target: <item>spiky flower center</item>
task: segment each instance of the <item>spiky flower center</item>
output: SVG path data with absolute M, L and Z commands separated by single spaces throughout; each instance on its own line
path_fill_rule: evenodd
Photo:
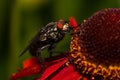
M 112 79 L 119 80 L 120 78 L 120 9 L 110 8 L 111 9 L 106 9 L 98 12 L 96 13 L 83 23 L 80 28 L 80 34 L 74 35 L 74 36 L 71 43 L 71 55 L 73 62 L 78 70 L 79 70 L 84 74 L 88 76 L 92 76 L 92 79 L 98 78 L 98 76 L 100 80 L 105 79 Z

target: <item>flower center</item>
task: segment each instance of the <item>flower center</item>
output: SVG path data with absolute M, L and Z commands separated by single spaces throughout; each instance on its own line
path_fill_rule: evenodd
M 100 62 L 101 64 L 101 62 L 107 66 L 111 65 L 111 64 L 115 65 L 119 63 L 120 61 L 120 9 L 105 9 L 107 10 L 103 10 L 98 12 L 91 17 L 84 23 L 81 26 L 80 31 L 81 33 L 79 35 L 80 45 L 82 49 L 81 50 L 82 54 L 83 52 L 85 56 L 90 60 L 99 64 Z
M 120 79 L 120 59 L 120 9 L 115 9 L 116 8 L 112 9 L 107 9 L 100 11 L 96 13 L 85 22 L 81 25 L 80 29 L 80 33 L 74 36 L 71 43 L 71 52 L 70 56 L 72 57 L 73 62 L 78 70 L 84 74 L 88 76 L 92 76 L 92 79 L 99 77 L 99 78 L 104 79 Z
M 96 62 L 92 62 L 88 59 L 87 58 L 82 52 L 81 54 L 81 47 L 78 45 L 80 44 L 78 35 L 74 35 L 73 39 L 72 40 L 71 45 L 70 49 L 71 47 L 70 55 L 72 62 L 75 66 L 77 71 L 81 71 L 79 72 L 93 80 L 95 79 L 95 80 L 99 78 L 99 80 L 109 79 L 107 80 L 111 79 L 114 80 L 112 79 L 116 80 L 120 79 L 120 69 L 119 65 L 118 65 L 115 66 L 111 65 L 107 67 L 101 63 L 99 64 L 94 63 Z

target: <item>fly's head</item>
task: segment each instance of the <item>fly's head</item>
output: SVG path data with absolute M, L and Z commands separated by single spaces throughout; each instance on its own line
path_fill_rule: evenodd
M 79 28 L 78 27 L 77 23 L 74 17 L 70 17 L 69 21 L 61 20 L 60 19 L 57 23 L 57 27 L 61 32 L 66 33 L 70 33 L 71 31 L 75 31 Z
M 62 20 L 62 19 L 57 22 L 57 27 L 62 33 L 66 33 L 70 32 L 70 25 L 69 27 L 68 21 Z

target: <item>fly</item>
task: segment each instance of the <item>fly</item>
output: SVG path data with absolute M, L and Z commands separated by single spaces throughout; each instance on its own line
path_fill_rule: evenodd
M 38 31 L 37 35 L 33 38 L 31 42 L 23 51 L 20 55 L 21 57 L 28 49 L 30 53 L 32 56 L 39 56 L 39 55 L 41 52 L 42 51 L 46 49 L 47 49 L 50 54 L 53 53 L 54 49 L 55 48 L 57 43 L 61 41 L 64 37 L 66 33 L 71 34 L 71 31 L 73 31 L 77 29 L 77 27 L 78 29 L 77 24 L 74 18 L 72 17 L 70 17 L 69 21 L 61 20 L 60 20 L 56 22 L 51 22 L 49 23 L 44 27 Z

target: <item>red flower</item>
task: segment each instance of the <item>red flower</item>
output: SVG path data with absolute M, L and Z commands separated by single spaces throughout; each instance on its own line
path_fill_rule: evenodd
M 40 78 L 36 78 L 36 80 L 59 80 L 57 79 L 62 80 L 81 80 L 79 79 L 83 77 L 76 71 L 74 66 L 72 65 L 67 65 L 68 59 L 65 55 L 63 55 L 59 56 L 61 55 L 57 56 L 46 59 L 45 66 L 45 70 L 41 77 Z M 35 57 L 33 58 L 28 59 L 23 62 L 23 69 L 18 71 L 18 73 L 14 73 L 11 78 L 10 80 L 17 80 L 17 79 L 29 76 L 34 76 L 32 75 L 40 74 L 42 67 L 40 66 L 42 66 L 38 58 Z M 85 77 L 84 80 L 87 80 Z
M 11 78 L 10 80 L 14 80 L 27 76 L 32 76 L 32 75 L 40 73 L 41 69 L 41 65 L 39 61 L 39 59 L 34 57 L 35 58 L 27 59 L 27 60 L 23 62 L 23 69 L 20 70 L 19 68 L 18 73 L 14 73 Z
M 94 80 L 120 80 L 120 68 L 119 64 L 120 60 L 120 9 L 113 8 L 109 8 L 98 12 L 96 13 L 85 21 L 81 26 L 80 29 L 77 29 L 74 31 L 79 30 L 80 30 L 78 34 L 74 34 L 72 39 L 69 52 L 64 54 L 65 55 L 60 55 L 48 58 L 49 59 L 45 59 L 45 65 L 44 69 L 42 63 L 41 63 L 38 58 L 32 58 L 25 61 L 24 62 L 23 69 L 18 71 L 18 73 L 13 74 L 11 78 L 11 80 L 15 80 L 23 77 L 37 75 L 35 74 L 40 74 L 43 68 L 44 70 L 42 74 L 39 78 L 36 78 L 36 80 L 81 80 L 79 79 L 85 80 L 89 80 L 87 79 Z M 73 22 L 71 25 L 73 25 L 76 29 L 76 23 Z

